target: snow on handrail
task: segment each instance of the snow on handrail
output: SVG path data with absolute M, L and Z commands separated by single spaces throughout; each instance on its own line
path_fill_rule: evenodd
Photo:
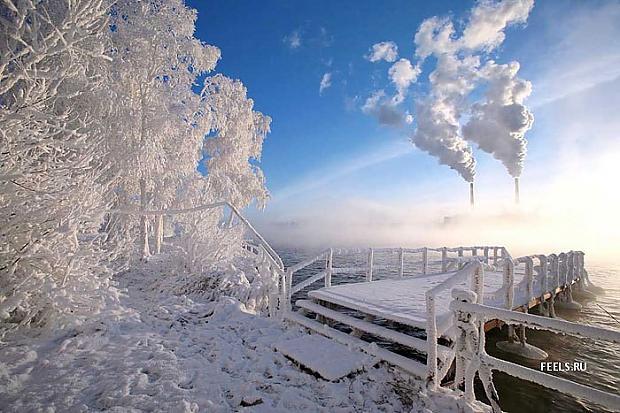
M 119 209 L 109 209 L 102 212 L 113 213 L 129 215 L 148 216 L 175 215 L 197 212 L 220 207 L 228 207 L 238 218 L 244 225 L 258 240 L 260 244 L 262 244 L 268 253 L 276 262 L 280 269 L 284 270 L 284 265 L 280 257 L 269 244 L 240 212 L 236 207 L 227 201 L 221 201 L 209 204 L 205 204 L 190 208 L 155 210 L 141 210 Z
M 398 253 L 397 273 L 399 278 L 404 276 L 405 254 L 421 254 L 421 274 L 428 274 L 429 265 L 441 264 L 441 273 L 449 272 L 452 267 L 459 266 L 461 270 L 470 262 L 482 263 L 488 269 L 494 268 L 488 264 L 492 260 L 495 265 L 501 259 L 511 258 L 505 247 L 497 246 L 469 246 L 452 248 L 444 247 L 394 248 L 333 248 L 327 249 L 286 269 L 286 280 L 287 293 L 283 293 L 282 299 L 288 302 L 287 308 L 292 305 L 291 295 L 301 290 L 296 288 L 292 284 L 294 274 L 320 260 L 326 259 L 325 286 L 331 286 L 331 276 L 334 274 L 366 272 L 366 281 L 373 281 L 373 270 L 389 270 L 392 266 L 388 264 L 375 265 L 374 254 L 387 254 Z M 349 255 L 367 253 L 367 261 L 365 266 L 339 267 L 332 267 L 333 255 Z M 429 260 L 429 252 L 441 253 L 441 259 Z M 454 258 L 447 255 L 451 252 L 456 252 L 460 255 Z M 471 252 L 472 256 L 465 256 L 464 252 Z M 324 278 L 319 276 L 314 282 Z M 482 255 L 478 255 L 478 251 L 482 251 Z M 305 284 L 302 289 L 309 286 Z
M 326 257 L 329 252 L 329 249 L 323 251 L 316 255 L 290 267 L 287 269 L 294 273 L 308 266 L 313 264 L 315 262 Z
M 567 334 L 592 339 L 620 343 L 620 331 L 612 330 L 599 327 L 579 324 L 563 320 L 496 308 L 473 302 L 476 296 L 474 292 L 454 289 L 452 293 L 454 299 L 449 306 L 455 315 L 456 325 L 458 329 L 456 349 L 457 371 L 467 371 L 466 377 L 462 376 L 457 379 L 455 385 L 461 384 L 461 379 L 465 381 L 466 399 L 473 400 L 473 382 L 477 371 L 487 396 L 491 402 L 494 411 L 501 411 L 498 404 L 499 398 L 492 382 L 491 370 L 497 370 L 519 378 L 533 382 L 558 391 L 587 399 L 612 409 L 617 409 L 620 404 L 620 396 L 584 385 L 490 356 L 486 353 L 484 343 L 484 323 L 490 319 L 497 319 L 509 324 L 518 324 L 537 329 L 542 329 L 561 334 Z M 464 343 L 469 340 L 469 347 Z
M 496 370 L 501 371 L 515 377 L 542 385 L 548 388 L 585 399 L 593 401 L 606 407 L 615 410 L 620 406 L 620 396 L 562 378 L 529 368 L 484 354 L 480 356 L 481 362 Z
M 435 303 L 435 299 L 438 293 L 446 290 L 469 278 L 471 281 L 471 288 L 478 293 L 478 300 L 482 300 L 483 295 L 482 292 L 484 284 L 484 268 L 481 262 L 477 260 L 473 260 L 467 264 L 453 275 L 425 293 L 427 325 L 426 329 L 428 346 L 427 361 L 427 384 L 432 389 L 436 389 L 442 378 L 439 375 L 437 361 L 438 334 L 437 327 L 437 321 Z
M 481 304 L 468 303 L 455 300 L 450 305 L 451 310 L 468 312 L 482 315 L 486 320 L 497 319 L 509 324 L 522 324 L 534 329 L 542 329 L 561 334 L 567 334 L 599 340 L 610 341 L 616 343 L 620 343 L 620 331 L 607 329 L 600 327 L 580 324 L 556 318 L 551 318 L 530 314 L 493 307 Z

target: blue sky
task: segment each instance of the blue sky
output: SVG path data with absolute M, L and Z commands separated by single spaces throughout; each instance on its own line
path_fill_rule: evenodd
M 415 63 L 413 37 L 422 21 L 433 16 L 450 17 L 458 25 L 466 20 L 474 2 L 464 1 L 261 1 L 231 1 L 187 1 L 198 10 L 197 37 L 222 49 L 222 58 L 215 71 L 243 81 L 257 109 L 273 117 L 272 130 L 265 142 L 261 165 L 273 198 L 264 213 L 249 212 L 260 220 L 298 220 L 327 205 L 338 210 L 350 209 L 348 205 L 441 204 L 441 213 L 449 213 L 467 206 L 467 187 L 458 175 L 409 143 L 410 128 L 392 128 L 380 125 L 374 118 L 363 113 L 360 108 L 373 91 L 382 88 L 393 94 L 387 72 L 392 63 L 383 62 L 370 63 L 365 57 L 374 43 L 393 40 L 398 46 L 399 54 Z M 542 183 L 549 186 L 575 162 L 573 154 L 591 150 L 598 153 L 601 147 L 617 147 L 613 115 L 620 106 L 615 91 L 620 91 L 619 2 L 555 0 L 535 3 L 526 24 L 513 25 L 505 31 L 506 39 L 491 55 L 499 64 L 517 60 L 522 65 L 518 76 L 533 82 L 533 93 L 526 102 L 535 116 L 534 127 L 528 133 L 528 154 L 522 179 L 524 196 L 535 193 Z M 489 155 L 476 151 L 477 167 L 476 183 L 479 199 L 512 199 L 512 180 L 501 165 Z M 427 60 L 417 82 L 411 88 L 402 108 L 413 111 L 414 100 L 428 91 L 428 78 L 433 62 Z M 331 73 L 331 86 L 318 93 L 324 73 Z M 577 121 L 583 130 L 575 127 Z

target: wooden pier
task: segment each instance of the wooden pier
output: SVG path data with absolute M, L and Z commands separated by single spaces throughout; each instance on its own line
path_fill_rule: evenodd
M 500 410 L 491 376 L 491 369 L 500 370 L 521 378 L 534 377 L 533 381 L 563 391 L 581 395 L 596 394 L 596 401 L 620 409 L 620 396 L 598 391 L 585 386 L 529 369 L 488 356 L 484 349 L 484 332 L 505 323 L 510 325 L 507 340 L 525 345 L 525 326 L 530 325 L 557 332 L 605 339 L 620 343 L 620 333 L 584 326 L 553 318 L 557 304 L 576 309 L 581 308 L 572 298 L 572 291 L 578 290 L 585 294 L 601 291 L 591 283 L 584 265 L 584 253 L 577 251 L 546 255 L 535 255 L 513 258 L 505 247 L 489 246 L 451 248 L 396 248 L 357 250 L 329 249 L 288 268 L 274 268 L 280 277 L 279 288 L 273 297 L 278 303 L 277 314 L 284 319 L 353 349 L 357 349 L 423 379 L 432 390 L 445 383 L 449 371 L 454 376 L 449 380 L 456 392 L 464 384 L 466 398 L 473 400 L 473 374 L 478 373 L 494 410 Z M 526 314 L 533 306 L 538 306 L 540 315 Z M 407 348 L 410 352 L 394 351 L 394 347 Z M 478 307 L 459 307 L 460 303 L 473 305 Z M 335 265 L 340 256 L 343 266 Z M 351 266 L 353 261 L 364 265 Z M 521 334 L 514 334 L 515 325 Z

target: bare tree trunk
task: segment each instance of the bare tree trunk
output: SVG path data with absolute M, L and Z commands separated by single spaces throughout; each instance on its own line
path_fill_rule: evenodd
M 156 230 L 155 236 L 156 244 L 156 253 L 159 254 L 161 253 L 161 248 L 163 241 L 164 223 L 164 219 L 163 215 L 158 215 L 157 217 Z
M 148 219 L 145 215 L 141 215 L 141 226 L 142 250 L 142 258 L 147 258 L 150 254 L 149 242 L 148 235 Z M 140 180 L 140 192 L 141 204 L 140 208 L 143 213 L 146 209 L 146 182 L 142 177 Z

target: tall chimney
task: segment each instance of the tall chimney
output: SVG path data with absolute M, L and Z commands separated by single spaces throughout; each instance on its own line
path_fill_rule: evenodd
M 473 209 L 475 203 L 474 200 L 474 183 L 472 182 L 470 182 L 470 204 Z
M 518 204 L 519 204 L 519 178 L 515 176 L 514 181 L 515 199 L 515 203 Z

